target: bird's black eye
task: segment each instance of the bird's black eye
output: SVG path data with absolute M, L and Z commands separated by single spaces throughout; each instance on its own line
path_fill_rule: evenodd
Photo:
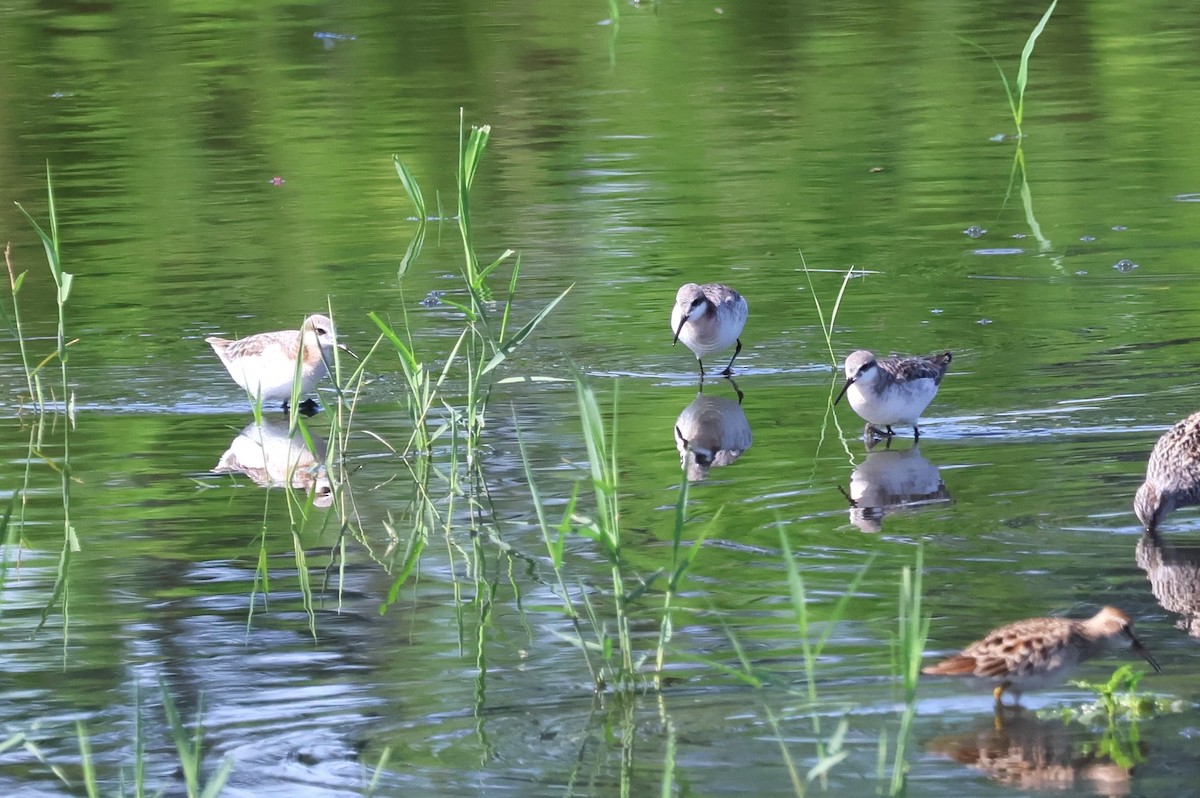
M 315 329 L 318 335 L 324 335 L 328 334 L 328 331 L 324 328 L 320 327 L 316 327 Z
M 706 301 L 705 297 L 701 296 L 694 299 L 691 305 L 693 309 L 700 306 L 704 305 Z

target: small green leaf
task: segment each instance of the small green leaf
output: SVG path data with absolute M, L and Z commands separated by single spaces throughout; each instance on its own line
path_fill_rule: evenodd
M 481 375 L 486 374 L 504 361 L 534 330 L 565 297 L 573 287 L 573 283 L 553 300 L 506 342 L 502 344 L 497 352 L 481 371 Z

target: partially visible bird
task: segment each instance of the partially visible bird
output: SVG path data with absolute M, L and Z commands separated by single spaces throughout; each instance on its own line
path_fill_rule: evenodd
M 678 290 L 671 316 L 671 326 L 674 333 L 673 345 L 680 340 L 696 355 L 700 367 L 701 377 L 705 375 L 702 357 L 727 349 L 736 343 L 736 349 L 728 365 L 720 374 L 727 376 L 732 375 L 732 365 L 742 348 L 740 337 L 748 316 L 748 303 L 737 291 L 726 285 L 715 283 L 700 285 L 688 282 Z
M 252 400 L 282 402 L 285 410 L 293 394 L 293 383 L 298 380 L 300 395 L 309 394 L 325 375 L 333 361 L 333 347 L 349 352 L 344 345 L 338 344 L 333 323 L 327 316 L 316 314 L 306 318 L 300 330 L 285 330 L 262 333 L 235 340 L 213 337 L 206 338 L 236 383 L 244 389 Z
M 834 402 L 835 406 L 846 395 L 854 411 L 868 422 L 869 430 L 879 435 L 894 436 L 892 425 L 912 426 L 915 439 L 919 439 L 918 419 L 934 397 L 953 357 L 950 352 L 929 356 L 895 356 L 879 359 L 867 350 L 859 350 L 852 353 L 845 362 L 846 382 Z
M 1148 461 L 1145 480 L 1136 493 L 1134 504 L 1135 513 L 1147 531 L 1153 533 L 1174 508 L 1200 503 L 1200 411 L 1177 423 L 1159 438 L 1152 451 Z
M 1053 685 L 1066 678 L 1079 663 L 1100 653 L 1108 646 L 1127 644 L 1143 656 L 1156 672 L 1161 672 L 1160 666 L 1135 635 L 1130 617 L 1115 607 L 1105 606 L 1092 618 L 1081 620 L 1057 617 L 1030 618 L 995 629 L 960 652 L 922 670 L 923 674 L 972 677 L 998 683 L 992 693 L 998 706 L 1005 691 L 1012 690 L 1018 702 L 1021 692 Z

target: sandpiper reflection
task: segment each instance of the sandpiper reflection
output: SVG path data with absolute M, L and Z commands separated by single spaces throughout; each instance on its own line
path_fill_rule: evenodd
M 235 437 L 212 471 L 217 474 L 242 473 L 262 487 L 282 487 L 289 484 L 294 488 L 314 493 L 314 506 L 327 507 L 332 504 L 333 496 L 332 484 L 325 470 L 326 445 L 324 439 L 310 432 L 314 448 L 310 449 L 298 429 L 289 436 L 289 425 L 286 419 L 264 419 L 262 425 L 251 422 Z
M 850 521 L 864 532 L 876 532 L 881 529 L 883 517 L 887 514 L 928 503 L 949 501 L 951 497 L 940 476 L 938 468 L 922 455 L 915 443 L 911 448 L 900 451 L 888 449 L 869 452 L 864 460 L 851 474 L 850 491 L 847 497 L 850 501 Z
M 738 402 L 728 398 L 698 393 L 695 398 L 680 414 L 674 426 L 676 446 L 689 481 L 696 482 L 707 478 L 710 468 L 730 465 L 752 446 L 752 435 L 749 423 L 741 404 L 742 393 L 738 391 Z
M 1193 637 L 1200 637 L 1200 545 L 1180 545 L 1167 541 L 1156 533 L 1144 533 L 1136 546 L 1136 562 L 1146 573 L 1151 585 L 1152 592 L 1159 604 L 1167 611 L 1178 615 L 1177 626 Z
M 927 750 L 947 756 L 954 761 L 979 771 L 995 782 L 1031 792 L 1063 792 L 1082 788 L 1103 796 L 1124 796 L 1130 793 L 1131 771 L 1098 751 L 1104 749 L 1086 728 L 1078 724 L 1067 724 L 1056 718 L 1043 720 L 1021 709 L 1007 708 L 968 732 L 935 738 L 926 745 Z M 1136 763 L 1145 757 L 1140 743 L 1127 740 L 1108 740 L 1110 746 L 1115 744 L 1130 761 Z

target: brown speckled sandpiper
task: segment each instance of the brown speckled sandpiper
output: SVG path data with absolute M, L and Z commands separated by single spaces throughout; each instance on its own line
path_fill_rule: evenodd
M 993 693 L 998 706 L 1005 691 L 1013 692 L 1017 702 L 1022 691 L 1053 685 L 1066 678 L 1079 663 L 1114 645 L 1130 645 L 1159 673 L 1161 667 L 1134 634 L 1130 618 L 1118 608 L 1105 606 L 1092 618 L 1081 620 L 1057 617 L 1032 618 L 1015 622 L 994 630 L 962 651 L 922 670 L 923 674 L 971 677 L 997 683 Z
M 1157 440 L 1148 461 L 1145 480 L 1135 495 L 1134 512 L 1149 533 L 1155 533 L 1166 516 L 1175 508 L 1200 503 L 1200 411 L 1177 423 Z

